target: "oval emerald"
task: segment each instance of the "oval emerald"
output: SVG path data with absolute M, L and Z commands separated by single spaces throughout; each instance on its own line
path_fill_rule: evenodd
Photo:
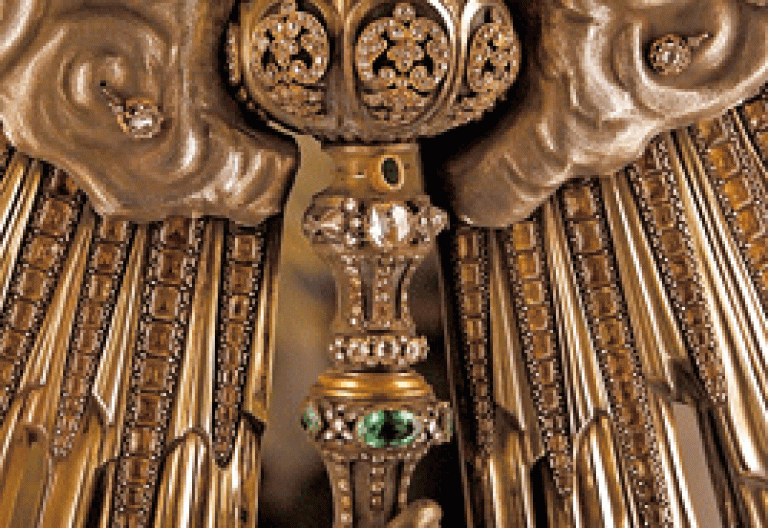
M 413 413 L 403 410 L 378 410 L 366 413 L 358 423 L 357 430 L 358 438 L 368 446 L 376 448 L 408 446 L 414 442 L 418 433 L 417 421 Z
M 381 173 L 384 180 L 389 186 L 395 187 L 399 185 L 400 181 L 400 170 L 397 161 L 393 158 L 388 157 L 383 160 L 381 164 Z
M 302 414 L 301 419 L 301 425 L 307 432 L 312 433 L 316 433 L 321 427 L 321 418 L 316 408 L 312 405 L 308 405 Z

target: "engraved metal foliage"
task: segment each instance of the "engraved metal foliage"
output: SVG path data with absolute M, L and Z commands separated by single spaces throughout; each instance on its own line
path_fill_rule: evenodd
M 322 113 L 324 94 L 319 84 L 327 70 L 330 50 L 328 38 L 324 27 L 318 19 L 309 13 L 297 9 L 297 4 L 292 0 L 287 0 L 278 6 L 278 12 L 267 16 L 257 24 L 253 32 L 254 53 L 252 66 L 254 75 L 264 87 L 267 96 L 283 110 L 294 115 L 306 116 Z
M 450 51 L 446 34 L 439 24 L 428 18 L 417 16 L 415 8 L 410 4 L 402 3 L 395 6 L 391 18 L 378 18 L 364 28 L 355 47 L 355 64 L 363 89 L 361 97 L 376 118 L 394 123 L 412 121 L 425 109 L 448 72 Z

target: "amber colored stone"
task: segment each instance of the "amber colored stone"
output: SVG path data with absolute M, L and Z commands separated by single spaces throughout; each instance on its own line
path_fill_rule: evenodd
M 100 241 L 116 243 L 124 241 L 128 237 L 129 222 L 107 217 L 103 217 L 100 221 L 97 230 L 97 236 Z
M 695 263 L 686 253 L 673 256 L 668 260 L 669 271 L 676 282 L 691 280 L 696 277 L 696 272 Z
M 171 320 L 176 318 L 179 312 L 181 303 L 181 294 L 177 288 L 169 286 L 157 286 L 152 293 L 150 308 L 153 315 L 157 318 Z
M 539 417 L 539 422 L 543 430 L 564 430 L 566 426 L 566 421 L 565 417 L 559 414 L 552 414 L 548 415 L 543 415 Z
M 483 321 L 480 317 L 469 317 L 463 320 L 464 331 L 468 341 L 472 341 L 484 338 L 485 336 Z
M 226 385 L 219 387 L 217 394 L 217 404 L 220 405 L 231 406 L 235 406 L 239 404 L 240 397 L 238 388 L 234 385 Z
M 646 458 L 627 458 L 625 462 L 628 473 L 637 479 L 645 481 L 654 478 L 654 473 L 650 461 Z
M 663 252 L 668 256 L 673 256 L 681 253 L 685 251 L 687 247 L 681 232 L 677 230 L 665 230 L 660 237 Z
M 32 239 L 25 254 L 25 259 L 28 264 L 39 269 L 47 270 L 53 268 L 57 263 L 59 258 L 63 251 L 63 247 L 55 238 L 44 236 L 37 236 Z
M 534 249 L 537 244 L 536 225 L 534 222 L 522 222 L 513 224 L 511 229 L 513 245 L 516 251 L 524 251 Z
M 158 260 L 158 279 L 164 283 L 177 285 L 181 283 L 184 276 L 184 269 L 186 262 L 186 255 L 183 251 L 177 250 L 165 250 L 160 253 Z
M 756 131 L 753 136 L 755 141 L 760 149 L 764 152 L 768 149 L 768 132 L 764 131 Z
M 220 368 L 229 369 L 238 369 L 243 363 L 246 356 L 241 349 L 228 346 L 224 346 L 219 348 L 217 352 L 218 361 L 220 365 Z
M 526 281 L 521 283 L 521 292 L 523 301 L 529 305 L 535 305 L 544 303 L 546 299 L 545 287 L 543 281 L 532 280 L 534 281 Z
M 148 326 L 147 333 L 147 343 L 148 351 L 155 354 L 168 355 L 172 350 L 174 333 L 172 325 L 166 323 L 154 322 Z
M 4 330 L 0 335 L 0 357 L 2 358 L 13 359 L 19 356 L 24 350 L 24 346 L 26 342 L 26 337 L 24 334 L 11 330 Z
M 92 300 L 101 303 L 107 302 L 111 299 L 114 282 L 111 276 L 107 275 L 94 274 L 90 278 L 87 287 L 87 296 Z
M 656 228 L 660 230 L 675 228 L 677 228 L 677 217 L 675 211 L 674 206 L 668 203 L 660 203 L 650 208 L 650 213 L 652 221 Z
M 743 209 L 735 214 L 737 224 L 744 237 L 749 241 L 756 236 L 762 234 L 763 230 L 760 215 L 754 206 L 750 206 Z
M 45 234 L 56 235 L 63 233 L 65 226 L 67 226 L 73 213 L 73 208 L 70 204 L 54 199 L 50 199 L 45 201 L 42 207 L 38 218 L 37 225 Z
M 539 392 L 540 404 L 544 413 L 550 413 L 558 410 L 560 403 L 560 396 L 558 387 L 554 386 L 545 386 Z
M 479 291 L 474 291 L 464 294 L 461 298 L 463 307 L 467 316 L 479 316 L 483 314 L 483 294 Z
M 166 358 L 146 357 L 141 369 L 141 378 L 142 390 L 153 391 L 164 391 L 167 387 L 167 382 L 172 372 L 173 365 Z
M 480 361 L 484 361 L 487 356 L 487 352 L 486 345 L 481 342 L 473 342 L 468 345 L 468 355 L 469 359 L 473 362 Z
M 136 401 L 135 416 L 136 421 L 139 426 L 154 426 L 160 424 L 163 419 L 163 401 L 160 395 L 142 392 L 139 395 Z
M 615 417 L 619 422 L 625 426 L 637 426 L 643 424 L 643 417 L 640 411 L 640 408 L 636 402 L 631 400 L 623 400 L 614 410 Z
M 597 211 L 593 196 L 590 188 L 587 183 L 578 183 L 573 185 L 564 187 L 562 191 L 562 199 L 565 211 L 567 217 L 572 219 L 589 217 L 595 215 Z
M 582 260 L 585 280 L 590 288 L 596 288 L 602 286 L 606 286 L 611 284 L 613 277 L 609 259 L 601 254 L 587 256 Z
M 80 307 L 80 316 L 79 321 L 80 325 L 86 328 L 96 329 L 101 327 L 103 323 L 103 315 L 106 308 L 105 306 L 98 302 L 90 300 L 85 300 Z
M 189 218 L 175 217 L 170 217 L 164 221 L 160 229 L 160 239 L 166 246 L 174 248 L 182 248 L 190 244 L 193 236 L 192 230 L 192 222 Z
M 115 528 L 144 528 L 146 524 L 145 523 L 144 515 L 140 509 L 133 509 L 135 510 L 119 511 L 119 510 L 115 512 Z
M 231 324 L 226 326 L 225 339 L 228 347 L 239 350 L 246 344 L 247 336 L 242 325 L 236 324 Z
M 646 456 L 649 452 L 650 447 L 648 435 L 642 427 L 638 427 L 630 430 L 626 433 L 628 440 L 628 452 L 632 455 L 638 457 Z
M 531 251 L 532 252 L 525 252 L 517 254 L 515 259 L 516 261 L 518 277 L 522 280 L 528 280 L 537 278 L 540 275 L 541 271 L 539 259 L 536 253 Z
M 147 492 L 144 486 L 135 484 L 126 486 L 123 489 L 124 499 L 126 506 L 130 509 L 136 509 L 136 510 L 144 508 L 148 501 Z M 142 523 L 137 526 L 146 526 Z
M 747 103 L 742 106 L 742 110 L 750 126 L 754 129 L 763 129 L 768 128 L 768 110 L 766 107 L 766 103 L 762 98 L 754 101 Z
M 570 443 L 568 437 L 565 435 L 560 433 L 556 433 L 548 438 L 547 443 L 549 450 L 556 452 L 565 452 L 569 451 L 569 445 Z
M 692 280 L 690 281 L 682 281 L 677 284 L 677 290 L 682 304 L 686 306 L 692 305 L 698 303 L 701 299 L 701 294 L 699 285 Z
M 469 230 L 460 232 L 457 236 L 457 249 L 459 259 L 476 258 L 480 257 L 480 235 L 477 231 Z
M 733 172 L 739 168 L 739 163 L 737 158 L 731 147 L 727 144 L 719 144 L 709 148 L 708 152 L 709 158 L 721 178 L 726 178 Z
M 6 387 L 12 384 L 14 379 L 15 369 L 15 363 L 7 358 L 5 357 L 0 357 L 0 385 Z
M 234 424 L 238 423 L 240 416 L 240 412 L 238 408 L 234 406 L 218 406 L 216 409 L 216 420 L 223 424 Z
M 543 384 L 556 384 L 558 381 L 558 368 L 555 358 L 538 361 L 536 368 L 539 381 Z
M 117 273 L 119 271 L 120 259 L 120 247 L 112 244 L 98 244 L 93 257 L 96 270 L 100 273 L 109 275 Z
M 75 353 L 70 355 L 69 365 L 71 374 L 83 377 L 88 377 L 94 372 L 97 364 L 98 358 L 92 355 Z
M 706 308 L 701 304 L 697 304 L 686 307 L 683 312 L 683 316 L 687 324 L 692 327 L 699 326 L 704 326 L 708 320 Z
M 589 220 L 587 221 L 575 222 L 573 225 L 573 233 L 576 253 L 590 253 L 598 251 L 604 248 L 600 223 L 596 220 Z
M 549 328 L 550 323 L 549 310 L 545 307 L 531 307 L 526 312 L 528 324 L 531 331 L 545 330 Z
M 229 298 L 228 305 L 227 316 L 230 320 L 242 322 L 246 320 L 250 309 L 250 299 L 248 296 L 240 295 L 234 295 Z
M 147 427 L 135 427 L 130 429 L 127 435 L 127 442 L 128 452 L 135 454 L 139 453 L 150 454 L 155 453 L 157 449 L 161 447 L 163 440 L 163 435 L 153 428 Z
M 250 266 L 240 265 L 235 264 L 229 271 L 229 287 L 231 292 L 237 294 L 248 294 L 254 289 L 254 282 L 253 271 Z
M 642 172 L 646 172 L 650 170 L 658 169 L 658 163 L 656 162 L 655 151 L 655 144 L 658 140 L 654 140 L 643 152 L 640 157 L 636 160 L 635 164 L 638 170 Z
M 768 268 L 766 268 L 758 274 L 758 278 L 761 284 L 763 289 L 768 290 Z
M 153 462 L 147 457 L 133 455 L 135 456 L 128 456 L 121 459 L 120 463 L 122 467 L 122 472 L 128 482 L 135 484 L 145 484 L 149 481 L 153 467 Z
M 722 192 L 729 201 L 732 208 L 739 209 L 748 203 L 751 199 L 749 189 L 747 188 L 745 180 L 741 178 L 735 178 L 722 184 Z
M 460 275 L 462 283 L 467 287 L 474 287 L 482 285 L 482 277 L 480 265 L 476 263 L 462 263 L 460 266 Z
M 41 300 L 45 295 L 49 282 L 48 276 L 43 272 L 33 269 L 28 269 L 21 275 L 18 287 L 18 291 L 21 296 L 28 300 L 33 302 Z
M 75 181 L 60 169 L 55 169 L 51 174 L 47 185 L 48 191 L 65 199 L 72 199 L 78 194 L 79 189 Z
M 721 122 L 719 118 L 715 118 L 713 119 L 703 120 L 694 125 L 698 136 L 708 145 L 724 135 L 724 130 Z
M 607 373 L 611 378 L 616 379 L 624 378 L 630 375 L 632 371 L 632 361 L 629 350 L 624 349 L 615 349 L 605 355 L 605 366 Z
M 89 378 L 71 374 L 64 379 L 63 388 L 64 394 L 71 398 L 83 398 L 88 392 L 90 384 L 89 383 Z
M 476 413 L 480 416 L 487 416 L 491 414 L 493 409 L 491 403 L 485 400 L 480 400 L 475 403 L 475 409 Z
M 470 376 L 475 379 L 482 379 L 486 377 L 487 373 L 486 366 L 484 362 L 471 363 L 469 368 Z
M 589 294 L 590 305 L 593 316 L 598 319 L 615 316 L 618 312 L 619 306 L 615 292 L 612 287 L 604 287 L 590 291 Z
M 706 327 L 702 326 L 695 326 L 691 327 L 687 333 L 691 346 L 699 348 L 706 347 L 710 345 L 712 341 L 712 336 L 710 332 Z
M 639 180 L 640 191 L 643 198 L 652 204 L 657 204 L 669 201 L 670 198 L 668 186 L 663 172 L 659 171 L 649 171 L 642 176 Z
M 19 301 L 14 303 L 10 311 L 10 326 L 14 329 L 23 332 L 30 331 L 35 323 L 35 319 L 37 314 L 37 310 L 33 304 L 25 301 Z
M 612 391 L 620 408 L 627 406 L 632 407 L 638 405 L 642 398 L 642 390 L 637 381 L 632 377 L 626 376 L 612 382 L 610 385 Z
M 254 235 L 238 234 L 233 237 L 232 242 L 232 259 L 239 262 L 254 262 L 260 260 L 261 248 L 261 243 L 259 238 Z
M 752 241 L 752 242 L 747 248 L 747 255 L 752 265 L 758 270 L 768 265 L 768 236 L 763 236 Z
M 530 337 L 530 350 L 534 359 L 541 360 L 548 358 L 553 354 L 554 344 L 551 334 L 547 331 L 542 332 L 533 332 Z

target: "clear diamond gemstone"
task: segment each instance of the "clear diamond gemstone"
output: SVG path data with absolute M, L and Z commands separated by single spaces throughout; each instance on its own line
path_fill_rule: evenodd
M 374 244 L 380 247 L 390 247 L 393 245 L 401 243 L 409 236 L 411 229 L 410 225 L 411 221 L 408 210 L 403 206 L 399 204 L 378 204 L 371 207 L 367 231 L 370 238 Z

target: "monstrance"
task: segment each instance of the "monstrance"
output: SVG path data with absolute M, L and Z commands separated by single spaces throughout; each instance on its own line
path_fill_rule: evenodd
M 383 527 L 407 502 L 407 490 L 416 464 L 431 445 L 448 441 L 452 435 L 453 414 L 449 403 L 438 402 L 426 381 L 410 367 L 427 356 L 426 338 L 418 336 L 408 306 L 408 286 L 413 273 L 447 223 L 447 213 L 433 206 L 424 193 L 418 139 L 435 135 L 479 117 L 496 103 L 517 77 L 521 49 L 509 13 L 503 3 L 491 0 L 471 3 L 366 1 L 357 3 L 285 2 L 255 2 L 242 4 L 238 22 L 229 27 L 227 46 L 230 79 L 251 107 L 296 130 L 318 137 L 335 163 L 333 184 L 315 197 L 304 218 L 304 232 L 331 267 L 337 284 L 337 310 L 328 351 L 335 363 L 312 388 L 302 410 L 301 423 L 325 461 L 332 484 L 336 527 Z

